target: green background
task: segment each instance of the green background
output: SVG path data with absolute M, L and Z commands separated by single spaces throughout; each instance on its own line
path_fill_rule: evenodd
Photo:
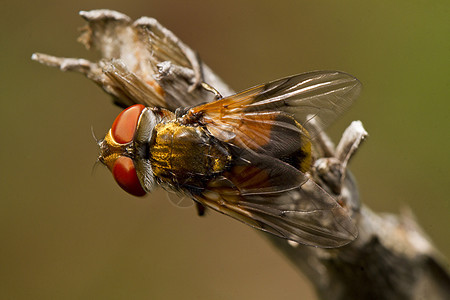
M 79 1 L 75 4 L 44 0 L 40 1 L 16 1 L 1 4 L 1 94 L 0 267 L 0 299 L 284 299 L 288 298 L 315 299 L 311 285 L 260 235 L 248 227 L 215 213 L 199 219 L 193 209 L 175 208 L 162 190 L 144 198 L 134 198 L 121 191 L 105 168 L 99 166 L 90 174 L 99 151 L 89 131 L 92 125 L 98 137 L 106 132 L 119 111 L 102 90 L 79 74 L 65 73 L 30 61 L 31 54 L 37 51 L 61 56 L 95 58 L 95 53 L 89 53 L 76 41 L 78 28 L 84 24 L 77 11 L 101 8 L 115 9 L 135 18 L 142 16 L 153 16 L 200 53 L 205 62 L 236 90 L 292 74 L 321 69 L 338 69 L 352 74 L 363 82 L 364 90 L 355 107 L 330 130 L 336 141 L 351 120 L 362 120 L 370 136 L 350 165 L 358 181 L 363 202 L 378 212 L 397 212 L 403 208 L 410 208 L 439 249 L 448 257 L 450 253 L 449 225 L 450 213 L 450 133 L 450 1 L 224 1 L 210 2 L 177 0 L 143 1 Z

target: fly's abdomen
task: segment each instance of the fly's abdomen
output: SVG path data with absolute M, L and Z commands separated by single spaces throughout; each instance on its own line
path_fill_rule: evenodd
M 186 181 L 197 180 L 203 177 L 208 177 L 220 173 L 225 170 L 229 163 L 231 157 L 227 148 L 206 132 L 203 127 L 184 126 L 174 122 L 163 124 L 158 124 L 155 128 L 156 135 L 154 141 L 150 147 L 150 158 L 154 174 L 163 181 L 170 184 L 183 185 Z

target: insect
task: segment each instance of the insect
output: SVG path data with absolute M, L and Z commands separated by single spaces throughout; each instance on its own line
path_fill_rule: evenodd
M 359 94 L 361 85 L 356 78 L 338 71 L 317 71 L 288 77 L 254 87 L 234 95 L 201 105 L 178 109 L 174 113 L 165 109 L 137 104 L 126 109 L 119 114 L 105 138 L 99 142 L 100 150 L 99 160 L 109 168 L 118 184 L 131 195 L 142 196 L 160 186 L 187 194 L 202 207 L 208 207 L 239 220 L 253 227 L 299 243 L 322 247 L 336 247 L 344 245 L 357 238 L 357 230 L 344 209 L 307 175 L 312 163 L 312 144 L 318 128 L 309 124 L 313 119 L 322 129 L 326 127 L 349 107 Z

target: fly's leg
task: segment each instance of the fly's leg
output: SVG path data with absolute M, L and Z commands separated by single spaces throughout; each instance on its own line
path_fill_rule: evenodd
M 200 203 L 196 201 L 193 202 L 195 202 L 198 215 L 199 216 L 204 216 L 206 209 L 206 207 Z
M 201 84 L 203 88 L 204 89 L 214 94 L 215 96 L 215 100 L 218 100 L 223 98 L 219 91 L 217 90 L 213 87 L 205 82 L 202 82 Z

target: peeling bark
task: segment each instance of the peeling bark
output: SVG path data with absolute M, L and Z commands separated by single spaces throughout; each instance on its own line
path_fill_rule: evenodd
M 355 120 L 345 132 L 336 148 L 323 131 L 314 141 L 315 162 L 309 175 L 347 209 L 359 230 L 359 237 L 353 242 L 337 249 L 323 249 L 301 245 L 269 235 L 267 237 L 290 261 L 310 279 L 321 299 L 450 299 L 450 279 L 448 264 L 416 222 L 411 212 L 406 210 L 397 215 L 376 213 L 360 202 L 355 180 L 347 168 L 351 158 L 356 152 L 367 135 L 361 122 Z M 115 104 L 126 107 L 136 103 L 167 108 L 173 110 L 181 106 L 187 106 L 213 100 L 215 95 L 201 86 L 202 79 L 225 96 L 234 93 L 206 64 L 200 64 L 196 53 L 181 41 L 175 35 L 152 18 L 143 17 L 134 22 L 127 16 L 111 10 L 95 10 L 79 13 L 88 23 L 79 39 L 88 49 L 93 48 L 100 52 L 102 58 L 95 63 L 84 59 L 62 58 L 39 53 L 33 54 L 32 59 L 46 65 L 59 68 L 63 71 L 73 71 L 81 73 L 99 85 L 113 97 Z M 295 193 L 289 193 L 289 197 L 295 197 Z

